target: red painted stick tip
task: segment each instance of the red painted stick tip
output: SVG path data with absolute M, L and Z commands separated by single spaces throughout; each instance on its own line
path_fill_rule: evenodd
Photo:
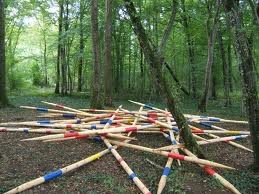
M 62 105 L 57 104 L 55 107 L 63 109 L 65 107 Z
M 192 130 L 192 133 L 204 133 L 204 130 L 198 129 L 194 130 Z
M 89 138 L 88 137 L 90 136 L 88 135 L 80 135 L 75 137 L 77 139 Z
M 162 133 L 165 129 L 164 128 L 160 128 L 160 130 Z
M 172 153 L 168 153 L 168 157 L 181 160 L 185 160 L 185 156 L 180 154 Z
M 66 129 L 67 127 L 69 129 L 73 127 L 71 126 L 73 125 L 70 124 L 66 125 Z
M 125 127 L 125 132 L 137 131 L 137 127 L 127 127 L 126 129 Z
M 116 160 L 120 163 L 123 161 L 124 161 L 122 157 L 121 157 Z
M 69 133 L 65 133 L 64 136 L 65 138 L 70 137 L 74 137 L 79 136 L 79 133 L 77 132 L 67 132 Z
M 158 116 L 158 114 L 154 112 L 150 112 L 146 115 L 149 117 L 153 118 L 157 118 Z
M 6 132 L 8 130 L 5 128 L 0 128 L 0 132 Z
M 157 121 L 152 118 L 147 118 L 148 121 L 152 123 L 155 123 Z
M 107 133 L 100 133 L 100 135 L 106 137 L 107 135 Z
M 208 174 L 212 176 L 216 173 L 212 168 L 208 166 L 204 166 L 204 171 Z

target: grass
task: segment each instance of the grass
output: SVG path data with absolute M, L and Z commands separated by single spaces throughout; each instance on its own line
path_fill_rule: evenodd
M 15 91 L 9 93 L 9 100 L 11 104 L 17 107 L 21 105 L 36 106 L 44 106 L 44 104 L 41 104 L 41 101 L 47 101 L 62 104 L 76 108 L 84 108 L 89 107 L 89 100 L 90 102 L 89 94 L 85 93 L 76 93 L 70 96 L 63 96 L 54 94 L 54 88 L 42 88 L 40 89 L 35 87 L 31 87 L 23 90 Z M 236 94 L 236 95 L 232 97 L 232 106 L 228 108 L 224 107 L 224 99 L 220 98 L 216 100 L 210 100 L 208 105 L 207 112 L 203 115 L 211 116 L 220 117 L 228 119 L 238 119 L 242 120 L 246 119 L 243 113 L 241 113 L 240 94 Z M 195 114 L 201 115 L 197 109 L 197 103 L 198 103 L 197 99 L 185 98 L 181 97 L 179 103 L 178 103 L 180 107 L 184 113 Z M 125 108 L 132 109 L 138 109 L 139 105 L 134 105 L 123 98 L 123 100 L 119 99 L 114 99 L 114 106 L 116 107 L 122 104 Z M 158 101 L 148 101 L 143 100 L 139 100 L 143 103 L 147 103 L 159 108 L 164 109 L 166 106 L 164 102 Z M 128 98 L 134 100 L 136 98 Z

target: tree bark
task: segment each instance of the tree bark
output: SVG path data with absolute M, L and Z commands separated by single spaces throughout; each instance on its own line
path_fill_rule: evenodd
M 0 0 L 0 107 L 4 107 L 8 105 L 8 101 L 6 91 L 6 67 L 5 48 L 5 17 L 4 4 L 4 0 Z
M 227 63 L 225 52 L 222 36 L 220 28 L 218 31 L 218 40 L 219 46 L 221 57 L 223 68 L 223 76 L 224 94 L 225 102 L 224 106 L 227 107 L 229 107 L 231 104 L 230 95 L 230 91 L 229 74 L 229 63 Z
M 169 89 L 168 83 L 166 80 L 162 71 L 162 66 L 164 62 L 164 58 L 162 55 L 158 55 L 157 49 L 152 46 L 153 45 L 150 41 L 142 24 L 140 18 L 137 14 L 135 7 L 131 0 L 124 0 L 126 9 L 132 23 L 133 28 L 134 32 L 138 38 L 139 42 L 144 54 L 146 60 L 149 65 L 152 77 L 156 85 L 158 91 L 161 91 L 167 102 L 168 107 L 170 111 L 174 117 L 177 124 L 180 130 L 181 137 L 182 137 L 185 143 L 186 147 L 190 149 L 194 152 L 200 157 L 203 157 L 202 151 L 193 137 L 191 132 L 185 119 L 179 108 L 176 104 L 176 98 Z
M 63 0 L 60 0 L 59 3 L 59 17 L 58 22 L 59 20 L 59 25 L 58 42 L 57 56 L 56 73 L 56 82 L 55 93 L 58 94 L 60 93 L 60 74 L 61 58 L 61 46 L 62 42 L 61 44 L 63 29 L 63 17 L 64 9 Z
M 217 0 L 216 11 L 215 15 L 214 16 L 212 27 L 210 27 L 210 21 L 212 16 L 211 9 L 212 8 L 208 8 L 208 10 L 209 16 L 207 21 L 208 39 L 208 57 L 207 61 L 205 77 L 204 82 L 204 90 L 199 103 L 198 106 L 199 111 L 202 112 L 206 112 L 208 100 L 208 95 L 210 87 L 212 70 L 213 60 L 214 49 L 214 45 L 217 27 L 220 4 L 220 2 L 221 1 Z M 210 5 L 207 6 L 210 7 Z
M 92 83 L 92 87 L 91 106 L 93 108 L 102 108 L 101 97 L 101 91 L 100 72 L 100 54 L 99 43 L 100 45 L 99 38 L 98 18 L 98 0 L 92 0 L 91 3 L 92 3 L 91 8 L 91 16 L 92 30 L 92 34 L 93 54 L 93 66 Z
M 180 88 L 181 89 L 183 93 L 185 93 L 188 97 L 190 95 L 186 88 L 182 85 L 172 69 L 166 62 L 164 63 L 170 74 L 176 83 L 179 89 Z
M 113 106 L 112 97 L 113 88 L 112 85 L 112 16 L 113 0 L 106 0 L 105 3 L 105 31 L 104 48 L 105 46 L 104 55 L 104 105 L 109 106 Z
M 80 24 L 79 23 L 80 27 L 80 54 L 79 58 L 78 75 L 78 84 L 77 91 L 80 92 L 82 91 L 82 77 L 84 58 L 84 38 L 83 27 L 84 11 L 84 1 L 82 0 L 80 0 L 80 16 L 79 20 Z
M 245 31 L 237 1 L 233 0 L 224 0 L 224 3 L 226 14 L 229 19 L 232 29 L 232 34 L 234 41 L 236 52 L 240 60 L 239 67 L 240 73 L 242 77 L 242 81 L 243 95 L 244 98 L 249 125 L 254 153 L 254 170 L 259 173 L 259 105 L 257 93 L 257 88 L 256 84 L 257 76 L 254 68 L 255 64 L 249 45 L 247 36 Z
M 44 72 L 44 85 L 47 86 L 48 86 L 48 74 L 47 59 L 47 43 L 46 36 L 45 32 L 46 34 L 45 30 L 43 33 L 44 33 L 43 37 L 44 41 L 43 39 L 44 43 L 44 51 L 43 56 Z

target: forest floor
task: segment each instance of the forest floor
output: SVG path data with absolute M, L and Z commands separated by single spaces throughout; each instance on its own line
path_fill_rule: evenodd
M 20 140 L 25 138 L 39 136 L 36 134 L 12 133 L 0 133 L 0 194 L 23 183 L 42 176 L 47 173 L 58 169 L 105 149 L 104 144 L 95 142 L 91 140 L 81 140 L 50 143 L 28 142 L 21 142 Z M 23 193 L 134 193 L 139 193 L 138 189 L 132 182 L 111 154 L 107 154 L 96 161 L 88 164 L 53 181 L 39 185 Z M 204 145 L 203 149 L 208 159 L 237 168 L 235 171 L 217 169 L 217 172 L 223 176 L 235 186 L 243 193 L 259 193 L 259 188 L 258 181 L 253 175 L 250 169 L 253 159 L 252 153 L 244 151 L 223 143 Z M 180 168 L 175 161 L 163 193 L 230 193 L 213 179 L 205 174 L 201 168 L 193 164 L 183 162 Z M 26 105 L 41 106 L 41 100 L 57 103 L 61 103 L 78 108 L 86 108 L 89 104 L 84 98 L 78 97 L 74 97 L 40 96 L 36 97 L 20 96 L 12 96 L 10 100 L 14 107 L 1 110 L 0 115 L 0 122 L 15 121 L 23 121 L 36 119 L 37 112 L 16 108 L 20 105 Z M 118 151 L 133 170 L 143 182 L 152 192 L 156 192 L 157 185 L 162 173 L 161 169 L 149 163 L 148 159 L 159 165 L 164 166 L 166 162 L 166 158 L 152 154 L 133 150 L 121 147 Z M 163 136 L 148 134 L 140 134 L 136 135 L 138 141 L 133 143 L 149 147 L 158 147 L 168 145 Z M 221 116 L 230 119 L 243 118 L 233 109 L 224 109 L 224 112 L 217 102 L 214 107 L 210 108 L 208 114 L 211 116 Z M 239 124 L 220 124 L 228 129 L 244 130 L 248 130 L 248 126 Z M 251 148 L 250 139 L 244 139 L 238 142 L 250 148 Z M 124 101 L 119 101 L 114 104 L 124 104 L 126 108 L 137 108 Z M 195 112 L 187 109 L 183 107 L 186 113 Z

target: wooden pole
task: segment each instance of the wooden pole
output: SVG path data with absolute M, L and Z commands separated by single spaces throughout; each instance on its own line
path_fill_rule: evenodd
M 122 146 L 134 149 L 139 150 L 156 154 L 171 158 L 178 159 L 194 163 L 206 165 L 221 168 L 232 169 L 236 169 L 232 167 L 230 167 L 225 165 L 210 161 L 202 159 L 190 157 L 179 154 L 172 153 L 164 151 L 161 151 L 154 149 L 141 146 L 130 144 L 117 141 L 111 140 L 110 142 L 116 145 Z M 177 148 L 179 148 L 178 145 Z

